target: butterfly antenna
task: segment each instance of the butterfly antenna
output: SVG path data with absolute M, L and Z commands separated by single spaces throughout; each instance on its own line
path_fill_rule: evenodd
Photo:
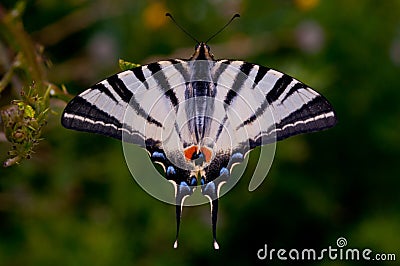
M 180 28 L 183 32 L 197 43 L 201 43 L 187 31 L 179 24 L 176 21 L 170 13 L 166 13 L 165 15 L 171 19 L 178 28 Z
M 220 33 L 231 24 L 232 21 L 236 18 L 240 17 L 240 14 L 236 13 L 238 14 L 233 15 L 233 17 L 229 20 L 227 24 L 223 26 L 223 27 L 210 37 L 209 37 L 205 43 L 207 43 L 216 36 Z

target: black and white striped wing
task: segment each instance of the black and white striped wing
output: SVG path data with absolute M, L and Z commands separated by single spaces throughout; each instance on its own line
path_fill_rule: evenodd
M 61 121 L 63 126 L 70 129 L 101 134 L 136 144 L 145 147 L 147 142 L 156 143 L 161 140 L 162 123 L 165 118 L 165 114 L 169 113 L 178 103 L 182 99 L 184 91 L 183 89 L 170 90 L 169 88 L 182 86 L 184 83 L 183 77 L 179 71 L 173 67 L 173 61 L 162 61 L 142 66 L 116 74 L 98 83 L 80 94 L 70 101 L 64 110 Z M 182 92 L 179 96 L 175 92 Z
M 235 135 L 239 136 L 248 137 L 248 139 L 239 139 L 241 144 L 246 144 L 251 149 L 258 146 L 281 140 L 297 134 L 319 131 L 332 127 L 336 124 L 336 116 L 332 106 L 324 97 L 303 83 L 281 72 L 255 64 L 239 61 L 220 60 L 216 62 L 215 72 L 222 72 L 216 75 L 217 93 L 216 98 L 228 106 L 224 122 L 228 117 L 239 116 L 232 127 L 238 132 L 244 131 Z
M 241 61 L 220 60 L 215 62 L 211 74 L 215 88 L 215 107 L 219 103 L 223 103 L 223 108 L 215 108 L 213 118 L 217 122 L 216 126 L 211 127 L 208 137 L 215 141 L 215 157 L 205 169 L 206 183 L 215 183 L 216 188 L 220 182 L 225 182 L 229 176 L 233 166 L 243 160 L 247 152 L 256 147 L 284 139 L 298 134 L 323 130 L 336 125 L 336 118 L 333 108 L 325 98 L 301 82 L 283 73 L 262 66 Z M 215 195 L 220 192 L 214 189 Z

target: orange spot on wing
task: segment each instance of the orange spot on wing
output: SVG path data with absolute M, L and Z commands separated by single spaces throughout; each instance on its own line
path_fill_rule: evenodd
M 211 161 L 212 157 L 212 150 L 207 147 L 201 147 L 200 149 L 201 151 L 204 156 L 206 162 L 209 163 Z
M 191 146 L 187 148 L 184 151 L 185 158 L 188 160 L 191 160 L 193 156 L 197 151 L 197 146 Z

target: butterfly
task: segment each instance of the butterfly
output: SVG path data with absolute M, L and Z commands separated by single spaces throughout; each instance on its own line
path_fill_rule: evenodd
M 279 141 L 298 134 L 319 131 L 333 127 L 337 122 L 336 114 L 331 104 L 321 95 L 303 83 L 288 75 L 267 67 L 239 60 L 216 60 L 211 52 L 207 42 L 198 42 L 195 47 L 195 51 L 189 59 L 173 59 L 156 62 L 126 70 L 99 82 L 75 97 L 67 104 L 62 115 L 61 122 L 64 127 L 75 130 L 96 133 L 138 145 L 147 151 L 152 162 L 161 165 L 166 179 L 173 184 L 175 191 L 176 217 L 176 237 L 174 247 L 178 247 L 178 239 L 182 209 L 186 198 L 199 188 L 202 194 L 210 200 L 213 243 L 214 249 L 220 249 L 216 237 L 216 228 L 219 196 L 221 187 L 229 180 L 233 166 L 243 161 L 247 153 L 256 147 Z

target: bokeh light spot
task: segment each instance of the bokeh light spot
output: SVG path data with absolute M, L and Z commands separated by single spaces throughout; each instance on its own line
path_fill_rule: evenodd
M 164 4 L 159 2 L 155 2 L 146 7 L 145 11 L 144 9 L 143 18 L 144 16 L 145 25 L 149 28 L 155 29 L 159 28 L 165 24 L 166 23 L 166 19 L 165 15 L 167 11 L 167 10 Z

